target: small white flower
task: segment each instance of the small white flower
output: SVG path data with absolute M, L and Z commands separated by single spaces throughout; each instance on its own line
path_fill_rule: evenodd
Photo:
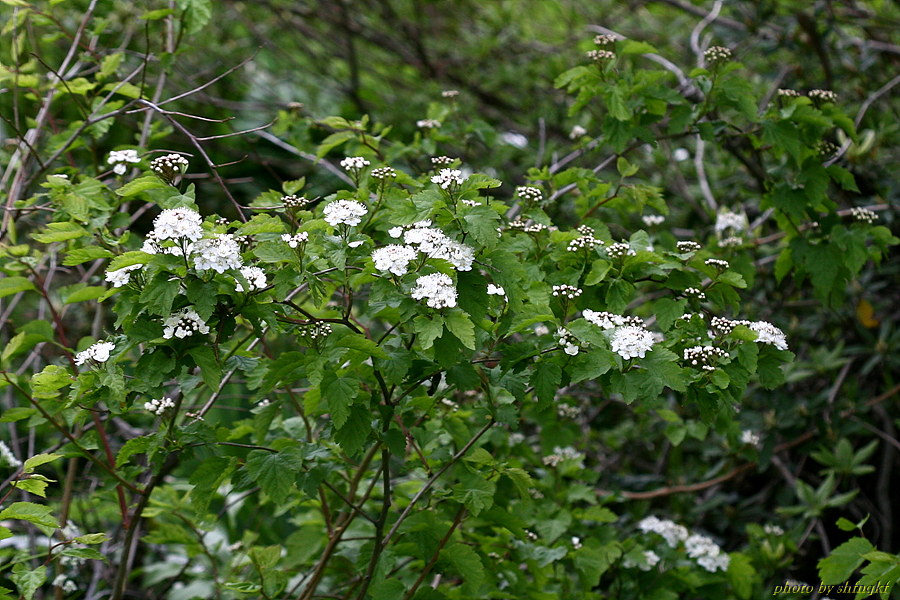
M 335 226 L 342 224 L 353 226 L 359 225 L 362 219 L 368 212 L 367 207 L 358 201 L 350 200 L 338 200 L 330 203 L 324 208 L 325 220 L 328 224 Z
M 80 366 L 89 360 L 92 360 L 98 363 L 104 363 L 109 359 L 111 351 L 115 349 L 115 344 L 108 342 L 100 342 L 90 346 L 85 350 L 76 354 L 74 361 L 76 365 Z
M 441 95 L 445 98 L 454 98 L 458 96 L 459 95 L 459 91 L 455 90 L 444 90 Z
M 500 135 L 500 140 L 506 144 L 521 149 L 527 147 L 528 143 L 528 138 L 525 136 L 519 133 L 511 131 L 507 131 Z
M 762 321 L 758 321 L 749 324 L 748 327 L 757 333 L 757 342 L 770 344 L 775 346 L 779 350 L 788 350 L 788 345 L 785 334 L 778 328 L 768 322 Z
M 264 271 L 260 267 L 252 266 L 248 266 L 240 268 L 240 272 L 249 283 L 251 291 L 256 290 L 261 290 L 265 288 L 267 284 L 266 275 Z M 240 292 L 244 291 L 242 284 L 239 281 L 236 285 L 236 291 Z
M 10 467 L 16 469 L 20 468 L 23 464 L 13 453 L 7 445 L 0 439 L 0 463 L 6 463 Z
M 728 269 L 730 265 L 727 261 L 719 259 L 711 258 L 706 260 L 704 264 L 708 266 L 712 267 L 718 271 L 724 271 Z
M 457 291 L 450 277 L 442 273 L 436 273 L 419 277 L 416 282 L 416 286 L 411 292 L 411 297 L 417 300 L 426 299 L 426 304 L 430 307 L 435 308 L 452 307 L 456 306 L 457 300 Z
M 574 286 L 567 285 L 556 285 L 552 286 L 552 295 L 556 297 L 562 297 L 570 299 L 574 299 L 582 294 L 582 290 Z
M 677 148 L 673 153 L 673 159 L 677 162 L 682 162 L 690 158 L 690 151 L 685 148 Z
M 574 536 L 571 538 L 571 542 L 575 550 L 582 548 L 581 538 Z
M 399 227 L 394 227 L 388 230 L 388 235 L 393 238 L 400 238 L 403 234 L 403 228 L 398 226 Z
M 851 214 L 856 220 L 867 223 L 871 224 L 879 218 L 877 214 L 873 211 L 866 208 L 860 207 L 852 207 L 851 210 Z
M 352 249 L 360 246 L 364 244 L 366 240 L 357 240 L 359 241 L 348 242 L 348 247 Z
M 549 328 L 543 324 L 539 324 L 534 327 L 534 333 L 539 336 L 548 335 L 550 332 Z
M 204 335 L 209 333 L 210 329 L 192 307 L 185 307 L 166 318 L 164 322 L 164 339 L 171 339 L 175 337 L 182 339 L 197 333 Z
M 756 447 L 760 446 L 760 437 L 757 433 L 753 431 L 748 429 L 741 432 L 740 440 L 742 444 L 750 445 Z
M 626 242 L 620 242 L 618 243 L 614 243 L 607 247 L 608 255 L 612 258 L 621 258 L 627 256 L 636 256 L 636 251 Z
M 299 197 L 295 195 L 286 195 L 281 198 L 282 205 L 286 208 L 293 208 L 298 209 L 303 207 L 309 204 L 310 200 L 304 197 Z
M 159 399 L 154 399 L 145 403 L 144 406 L 145 410 L 159 416 L 163 414 L 169 409 L 175 407 L 175 402 L 170 398 L 163 398 Z
M 763 528 L 764 532 L 768 535 L 780 536 L 784 534 L 784 530 L 780 526 L 767 524 Z
M 492 295 L 505 296 L 505 289 L 492 283 L 487 285 L 487 294 Z
M 699 243 L 692 241 L 680 241 L 676 243 L 676 247 L 679 253 L 687 253 L 699 251 L 701 249 L 701 245 Z
M 587 130 L 580 125 L 574 125 L 569 134 L 570 139 L 574 140 L 579 138 L 587 134 Z
M 130 281 L 130 276 L 131 272 L 140 269 L 143 265 L 137 264 L 128 266 L 112 271 L 106 271 L 105 280 L 113 284 L 113 287 L 118 288 L 127 285 Z
M 656 533 L 663 537 L 667 544 L 671 548 L 676 548 L 680 542 L 685 541 L 689 536 L 689 531 L 683 526 L 677 524 L 669 520 L 662 520 L 654 516 L 650 516 L 645 518 L 638 523 L 638 528 L 645 533 L 651 532 Z
M 193 246 L 193 262 L 196 269 L 202 271 L 211 269 L 223 274 L 227 269 L 240 269 L 243 263 L 240 253 L 240 247 L 234 236 L 230 234 L 217 234 L 213 237 L 201 239 Z
M 661 215 L 646 215 L 642 217 L 643 222 L 649 227 L 657 226 L 661 224 L 665 221 L 665 217 Z
M 721 233 L 730 229 L 734 232 L 738 233 L 747 229 L 749 225 L 747 216 L 744 212 L 738 213 L 725 209 L 718 213 L 714 229 L 716 233 Z
M 127 150 L 115 151 L 111 151 L 107 159 L 107 163 L 113 165 L 113 171 L 118 175 L 122 175 L 126 172 L 128 163 L 136 163 L 140 162 L 137 151 L 132 149 L 125 149 Z
M 626 359 L 639 358 L 644 358 L 647 352 L 651 350 L 654 343 L 653 335 L 647 330 L 637 326 L 624 326 L 616 329 L 613 334 L 611 341 L 611 350 Z
M 457 169 L 441 169 L 438 174 L 431 178 L 431 182 L 439 185 L 443 189 L 448 189 L 455 185 L 456 186 L 462 185 L 466 178 L 462 175 L 462 171 Z
M 643 320 L 635 316 L 624 316 L 604 311 L 594 311 L 590 309 L 584 309 L 583 314 L 584 319 L 593 324 L 605 330 L 609 330 L 618 327 L 629 325 L 639 327 L 643 327 Z
M 660 558 L 654 551 L 648 550 L 643 552 L 643 556 L 645 561 L 645 564 L 635 562 L 626 556 L 623 561 L 622 566 L 625 568 L 638 568 L 642 571 L 649 572 L 660 560 Z
M 728 353 L 720 348 L 709 345 L 703 346 L 698 345 L 690 348 L 686 348 L 683 352 L 684 361 L 693 367 L 699 368 L 703 370 L 711 371 L 715 370 L 715 364 L 722 358 L 726 357 Z
M 441 128 L 441 122 L 437 120 L 431 119 L 424 119 L 416 121 L 416 127 L 424 129 Z
M 397 276 L 402 276 L 406 274 L 408 270 L 408 265 L 411 261 L 415 260 L 418 254 L 415 248 L 411 246 L 392 244 L 373 251 L 372 256 L 376 269 L 383 271 L 388 271 Z
M 376 179 L 383 180 L 397 177 L 397 172 L 392 168 L 387 166 L 374 169 L 371 172 L 371 176 Z
M 296 248 L 300 245 L 307 242 L 309 238 L 309 232 L 300 232 L 294 235 L 288 234 L 282 234 L 281 237 L 282 241 L 286 242 L 291 248 Z
M 165 209 L 154 219 L 154 240 L 158 242 L 168 239 L 180 239 L 185 238 L 191 241 L 199 241 L 203 236 L 203 231 L 201 226 L 202 218 L 200 214 L 193 210 L 184 207 L 173 209 Z
M 187 169 L 189 165 L 188 159 L 178 154 L 173 153 L 154 159 L 150 164 L 151 170 L 161 179 L 169 185 L 173 185 L 178 176 L 182 175 Z
M 574 356 L 578 355 L 579 351 L 580 351 L 580 347 L 576 345 L 571 343 L 567 343 L 563 350 L 567 355 Z
M 359 170 L 371 164 L 370 162 L 363 157 L 347 157 L 340 161 L 340 166 L 347 170 Z
M 577 461 L 578 468 L 584 468 L 584 464 L 583 462 L 585 455 L 572 447 L 560 447 L 558 446 L 553 448 L 553 454 L 543 457 L 542 461 L 546 466 L 555 467 L 561 462 L 568 460 L 573 460 Z

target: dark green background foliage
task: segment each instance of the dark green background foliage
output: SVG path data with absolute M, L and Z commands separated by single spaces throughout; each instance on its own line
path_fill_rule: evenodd
M 454 1 L 356 0 L 315 2 L 4 0 L 0 2 L 0 401 L 0 598 L 334 598 L 382 600 L 497 598 L 650 599 L 771 597 L 786 581 L 888 583 L 887 599 L 900 575 L 900 527 L 896 526 L 900 320 L 897 236 L 900 60 L 900 6 L 896 1 Z M 139 252 L 161 209 L 196 209 L 204 219 L 203 235 L 241 235 L 241 261 L 265 270 L 266 288 L 254 290 L 249 272 L 203 270 L 186 257 Z M 419 254 L 404 275 L 374 265 L 371 252 L 398 241 L 394 231 L 425 220 L 475 253 L 471 271 L 445 258 Z M 645 356 L 628 358 L 617 352 L 615 333 L 591 322 L 590 310 L 640 318 L 657 337 Z M 709 538 L 728 568 L 703 568 L 703 552 L 646 531 L 652 515 Z M 421 275 L 448 276 L 459 293 L 456 306 L 435 308 L 411 297 Z M 181 338 L 164 330 L 170 313 L 192 307 L 211 332 Z M 342 200 L 366 203 L 368 212 L 354 226 L 329 224 L 325 207 Z M 173 151 L 189 158 L 189 168 L 168 180 L 151 172 L 151 161 Z M 435 156 L 449 156 L 464 182 L 444 189 L 432 181 Z M 707 371 L 691 364 L 684 350 L 713 344 L 725 353 Z M 108 361 L 76 364 L 76 354 L 105 339 L 116 346 Z M 141 158 L 118 175 L 106 160 L 111 151 L 129 149 Z M 759 320 L 781 328 L 789 351 L 758 337 Z M 132 266 L 131 284 L 114 288 L 105 273 Z M 726 332 L 713 328 L 712 317 L 747 321 Z M 164 397 L 175 404 L 156 416 L 144 404 Z M 339 164 L 355 155 L 371 163 L 357 172 Z M 552 294 L 561 284 L 582 290 L 571 299 Z M 291 249 L 281 237 L 300 233 L 309 240 Z M 281 197 L 296 194 L 310 203 L 286 208 Z M 729 48 L 731 59 L 713 60 L 707 48 Z M 386 166 L 396 174 L 380 180 L 372 170 Z M 617 256 L 614 243 L 626 243 L 633 253 Z

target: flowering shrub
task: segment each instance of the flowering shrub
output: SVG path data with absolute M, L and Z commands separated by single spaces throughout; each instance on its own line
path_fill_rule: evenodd
M 706 64 L 686 76 L 695 93 L 686 93 L 664 68 L 643 68 L 633 59 L 656 52 L 649 44 L 603 34 L 584 62 L 560 74 L 556 84 L 573 95 L 571 113 L 603 132 L 592 143 L 613 158 L 615 171 L 544 163 L 519 174 L 526 186 L 500 180 L 464 157 L 432 156 L 465 147 L 466 135 L 444 114 L 417 122 L 413 141 L 379 123 L 283 114 L 279 131 L 318 127 L 330 133 L 304 149 L 332 178 L 325 183 L 295 179 L 239 203 L 200 143 L 161 102 L 128 82 L 113 53 L 61 89 L 48 72 L 31 86 L 53 94 L 87 97 L 88 115 L 66 139 L 23 143 L 2 163 L 21 185 L 6 189 L 0 288 L 6 338 L 0 364 L 11 443 L 0 442 L 0 465 L 9 472 L 0 494 L 0 575 L 22 596 L 81 594 L 85 597 L 278 598 L 334 597 L 381 600 L 494 597 L 751 598 L 777 578 L 827 509 L 845 506 L 854 494 L 838 491 L 836 474 L 863 475 L 870 452 L 848 443 L 815 458 L 832 469 L 817 491 L 799 479 L 792 483 L 802 504 L 783 509 L 797 531 L 753 524 L 736 534 L 729 524 L 696 517 L 689 528 L 655 514 L 692 519 L 690 505 L 649 506 L 641 501 L 704 490 L 776 459 L 774 432 L 776 424 L 764 401 L 793 374 L 798 328 L 759 298 L 787 277 L 811 281 L 815 299 L 837 307 L 848 283 L 898 241 L 866 208 L 842 209 L 834 198 L 857 189 L 851 171 L 820 156 L 818 139 L 839 128 L 851 140 L 858 134 L 833 93 L 819 90 L 766 103 L 725 47 L 713 46 L 696 56 Z M 650 182 L 654 166 L 635 151 L 657 139 L 680 138 L 722 147 L 744 141 L 759 150 L 765 189 L 750 210 L 701 206 L 705 225 L 667 230 L 673 204 Z M 145 110 L 197 144 L 195 156 L 161 150 L 171 138 L 147 126 L 136 149 L 116 150 L 93 165 L 78 152 L 77 140 L 102 141 L 109 131 L 93 126 Z M 829 581 L 863 564 L 893 565 L 861 537 L 822 563 Z M 180 23 L 168 9 L 146 15 L 197 34 L 210 18 L 202 2 L 179 3 Z M 193 178 L 209 171 L 231 204 L 216 207 L 199 193 Z M 572 153 L 584 156 L 581 125 L 571 127 Z M 755 254 L 760 247 L 776 258 L 773 272 Z M 664 484 L 668 478 L 702 480 L 686 487 Z M 40 25 L 42 13 L 19 7 Z

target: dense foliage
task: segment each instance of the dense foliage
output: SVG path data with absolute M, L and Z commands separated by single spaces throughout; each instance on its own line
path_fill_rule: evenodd
M 879 596 L 889 598 L 900 568 L 891 497 L 898 492 L 894 404 L 898 390 L 896 184 L 890 169 L 899 141 L 893 100 L 897 6 L 873 0 L 851 7 L 774 1 L 700 6 L 676 0 L 627 7 L 584 2 L 434 2 L 248 3 L 187 0 L 143 6 L 101 2 L 4 0 L 0 41 L 1 147 L 0 312 L 2 316 L 0 476 L 0 598 L 334 598 L 386 600 L 461 598 L 751 598 L 816 592 L 836 596 L 840 583 L 880 584 Z

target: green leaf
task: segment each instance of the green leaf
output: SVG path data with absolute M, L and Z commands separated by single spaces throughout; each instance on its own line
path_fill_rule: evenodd
M 35 291 L 37 289 L 31 281 L 24 277 L 18 276 L 0 278 L 0 298 L 21 292 L 28 291 Z
M 107 271 L 115 271 L 125 267 L 137 264 L 144 265 L 148 263 L 152 259 L 153 255 L 139 251 L 131 251 L 123 254 L 113 259 L 107 267 Z
M 736 595 L 742 600 L 747 600 L 752 596 L 753 584 L 757 577 L 757 573 L 750 558 L 744 554 L 735 552 L 728 555 L 730 559 L 726 575 L 729 582 L 734 590 Z
M 469 545 L 461 543 L 452 543 L 444 548 L 440 554 L 440 558 L 451 564 L 454 571 L 466 581 L 476 586 L 480 584 L 484 579 L 484 569 L 479 556 Z
M 48 244 L 54 242 L 64 241 L 78 238 L 89 235 L 87 230 L 75 223 L 71 222 L 56 222 L 52 223 L 48 223 L 45 229 L 40 233 L 35 233 L 30 236 L 38 242 Z
M 303 463 L 302 455 L 299 448 L 292 446 L 278 453 L 273 453 L 263 450 L 253 450 L 247 455 L 246 468 L 251 479 L 257 482 L 265 493 L 278 505 L 283 504 L 290 492 L 297 474 L 301 468 Z
M 543 409 L 551 404 L 560 386 L 562 375 L 562 370 L 560 366 L 554 363 L 544 360 L 536 364 L 533 370 L 529 381 L 534 388 L 534 393 L 539 403 L 539 409 Z
M 9 577 L 11 581 L 15 584 L 20 594 L 26 600 L 32 600 L 37 589 L 45 583 L 47 570 L 47 566 L 41 566 L 34 570 L 30 570 L 22 563 L 18 563 L 13 566 L 12 573 Z
M 387 359 L 388 355 L 377 343 L 361 334 L 356 333 L 348 330 L 342 334 L 335 337 L 334 344 L 337 347 L 350 348 L 364 353 L 371 357 L 382 359 Z
M 406 592 L 406 588 L 400 580 L 396 579 L 386 579 L 371 589 L 372 600 L 401 600 L 404 596 Z
M 342 428 L 349 417 L 351 404 L 359 393 L 360 384 L 358 378 L 344 377 L 338 377 L 331 368 L 325 370 L 322 381 L 320 385 L 322 397 L 327 399 L 332 421 L 337 429 Z
M 820 579 L 826 585 L 838 584 L 848 580 L 864 561 L 863 555 L 875 549 L 866 538 L 855 537 L 842 544 L 833 550 L 830 556 L 820 560 L 817 565 Z
M 59 395 L 58 390 L 68 385 L 72 384 L 74 380 L 70 373 L 63 367 L 56 365 L 48 365 L 39 373 L 32 376 L 33 395 L 37 398 L 53 398 Z
M 891 595 L 892 590 L 897 581 L 900 581 L 900 565 L 896 561 L 896 557 L 891 557 L 892 561 L 874 561 L 864 567 L 862 570 L 863 575 L 858 582 L 858 586 L 877 586 L 881 591 L 879 592 L 881 600 L 887 600 Z M 870 592 L 857 592 L 855 599 L 860 600 L 871 597 Z
M 335 430 L 333 437 L 348 456 L 354 456 L 364 447 L 372 432 L 372 415 L 368 407 L 358 404 L 354 404 L 350 406 L 349 414 L 343 425 Z
M 583 585 L 588 588 L 592 588 L 598 585 L 601 577 L 618 558 L 622 555 L 622 551 L 617 542 L 602 544 L 594 539 L 588 539 L 582 548 L 575 551 L 574 561 L 575 566 Z
M 148 435 L 129 439 L 122 447 L 117 454 L 115 463 L 116 468 L 120 468 L 127 463 L 132 455 L 147 453 L 155 439 L 155 435 Z
M 198 515 L 203 515 L 207 510 L 214 494 L 225 479 L 229 477 L 236 466 L 238 459 L 216 456 L 211 456 L 206 459 L 194 470 L 189 479 L 189 483 L 194 486 L 190 493 L 193 511 Z
M 598 259 L 593 262 L 590 271 L 585 279 L 584 286 L 593 286 L 603 281 L 613 264 L 603 259 Z
M 687 304 L 687 299 L 674 300 L 669 298 L 663 298 L 654 303 L 654 313 L 656 314 L 660 327 L 664 331 L 668 331 L 679 318 L 684 315 Z
M 64 304 L 68 305 L 79 302 L 95 300 L 104 295 L 107 291 L 106 287 L 98 286 L 87 286 L 76 290 L 68 294 L 65 299 Z
M 23 473 L 33 473 L 35 468 L 63 457 L 63 454 L 47 453 L 42 453 L 28 459 L 24 462 L 23 469 Z
M 177 278 L 171 278 L 168 272 L 162 272 L 145 286 L 140 296 L 140 301 L 146 303 L 146 309 L 149 314 L 168 317 L 171 312 L 173 302 L 180 292 L 181 280 Z
M 625 55 L 630 54 L 655 54 L 659 52 L 650 44 L 642 41 L 630 40 L 625 40 L 616 50 L 617 54 Z
M 14 502 L 1 512 L 0 510 L 0 521 L 7 519 L 17 519 L 27 521 L 33 523 L 47 535 L 50 535 L 57 527 L 57 522 L 55 518 L 51 516 L 52 509 L 50 507 L 27 502 Z
M 477 516 L 483 510 L 490 508 L 493 504 L 493 497 L 496 490 L 496 484 L 483 478 L 482 476 L 476 473 L 466 473 L 460 479 L 460 483 L 454 487 L 453 498 L 462 503 L 470 511 L 473 516 Z
M 28 418 L 37 413 L 37 409 L 24 407 L 14 407 L 2 413 L 2 417 L 0 417 L 0 423 L 5 423 L 14 422 Z
M 115 255 L 107 249 L 96 246 L 90 246 L 90 247 L 71 250 L 67 253 L 63 263 L 66 266 L 73 266 L 81 264 L 85 262 L 102 258 L 111 258 Z
M 475 330 L 474 325 L 468 317 L 460 310 L 453 310 L 443 316 L 444 324 L 449 332 L 462 342 L 464 346 L 472 350 L 475 350 Z
M 423 350 L 431 347 L 436 339 L 442 334 L 444 322 L 440 315 L 434 315 L 430 318 L 423 315 L 418 315 L 413 321 L 413 329 L 417 336 Z
M 188 33 L 195 34 L 201 31 L 211 19 L 212 11 L 211 0 L 178 0 L 179 7 L 184 11 L 186 27 Z
M 496 229 L 500 226 L 500 216 L 492 209 L 486 206 L 477 206 L 471 208 L 465 215 L 464 219 L 465 223 L 464 228 L 478 243 L 488 248 L 494 248 L 497 244 L 500 238 Z
M 33 476 L 36 478 L 21 479 L 11 484 L 15 488 L 41 497 L 46 499 L 46 490 L 49 481 L 50 482 L 54 480 L 47 480 L 41 476 Z
M 188 353 L 194 360 L 201 371 L 201 376 L 205 384 L 212 390 L 217 390 L 221 379 L 221 368 L 218 363 L 212 348 L 207 345 L 202 346 L 196 346 L 189 349 Z
M 134 196 L 144 191 L 154 189 L 161 189 L 169 187 L 160 181 L 156 176 L 144 176 L 133 180 L 124 185 L 116 190 L 116 194 L 123 197 L 129 197 Z
M 569 373 L 573 384 L 589 379 L 596 379 L 607 372 L 616 365 L 615 355 L 609 350 L 595 347 L 588 351 L 582 351 L 570 364 Z

